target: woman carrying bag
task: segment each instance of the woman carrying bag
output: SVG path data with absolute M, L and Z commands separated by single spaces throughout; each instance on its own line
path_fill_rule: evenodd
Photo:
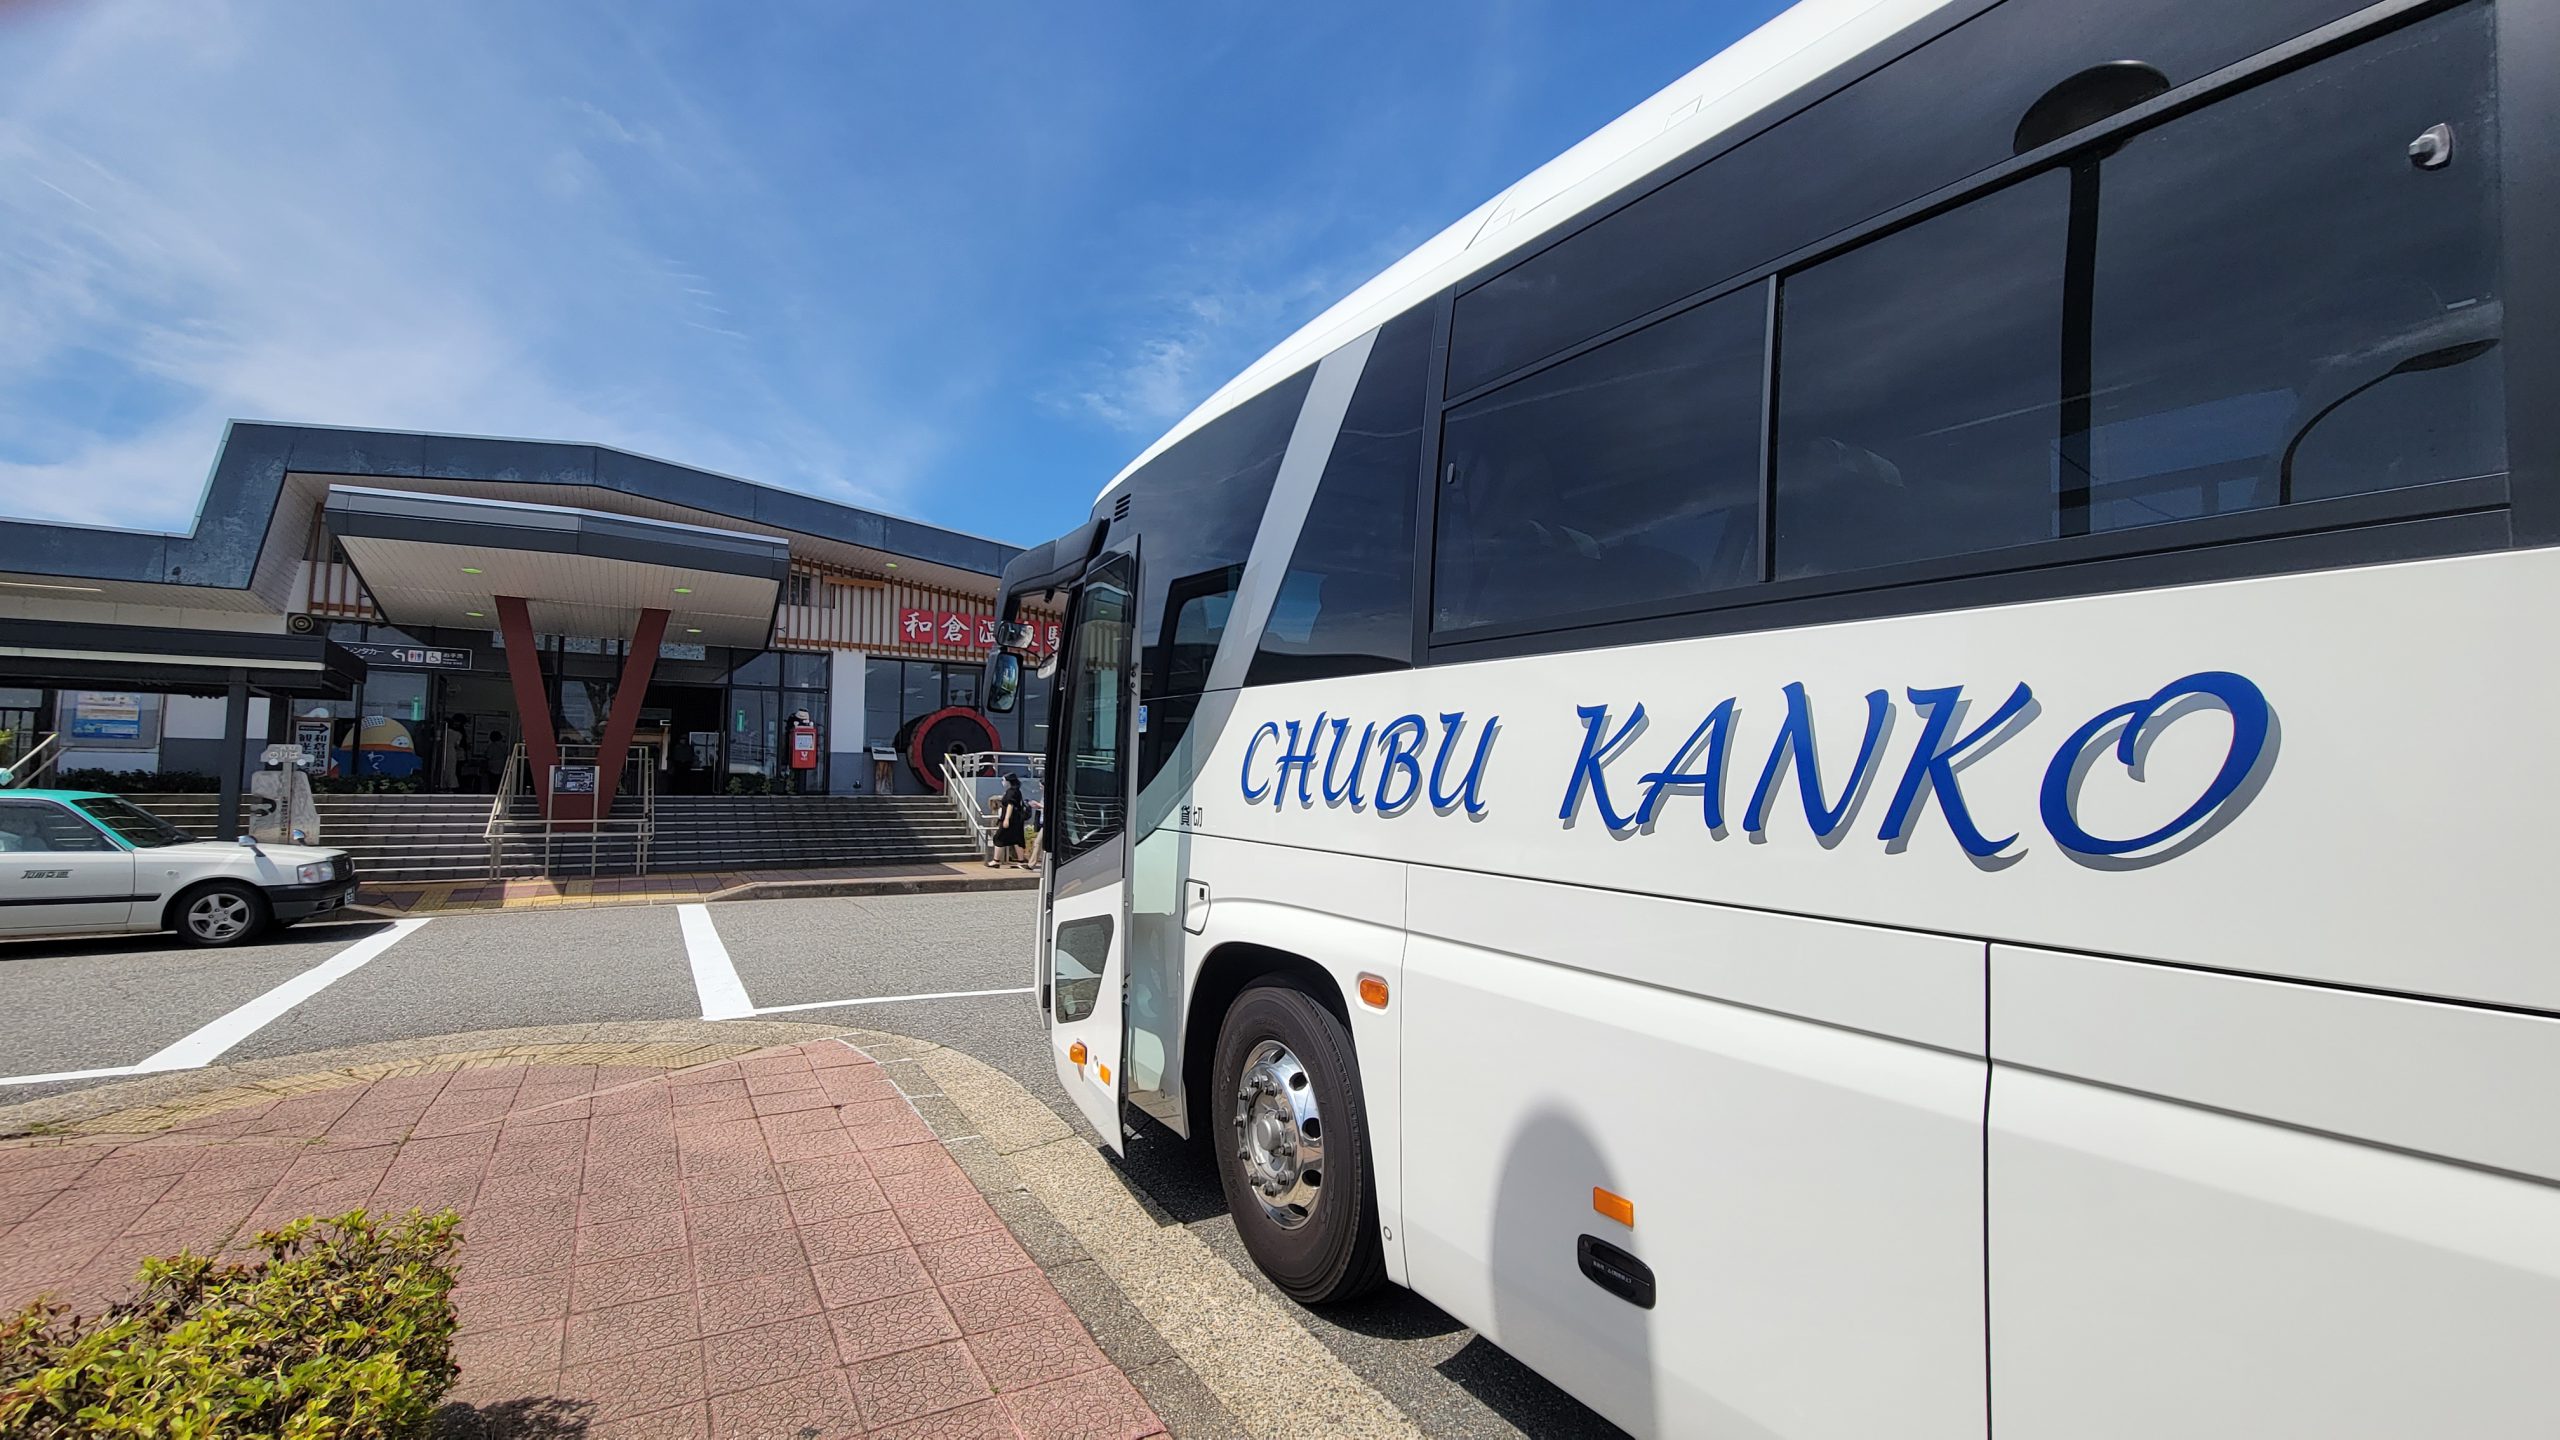
M 1022 850 L 1025 842 L 1026 809 L 1018 773 L 1008 773 L 1004 780 L 1004 788 L 996 807 L 994 844 L 996 856 L 987 862 L 988 868 L 999 868 L 1008 864 L 1019 866 L 1023 864 Z

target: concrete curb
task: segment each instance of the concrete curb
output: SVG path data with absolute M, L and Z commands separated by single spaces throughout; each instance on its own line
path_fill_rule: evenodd
M 1184 1226 L 1151 1213 L 1091 1143 L 1010 1076 L 958 1050 L 880 1032 L 854 1031 L 841 1036 L 881 1062 L 1102 1344 L 1177 1435 L 1299 1440 L 1303 1437 L 1419 1437 L 1410 1418 L 1312 1335 L 1284 1303 L 1267 1296 Z
M 702 901 L 715 902 L 801 898 L 892 896 L 1038 889 L 1038 875 L 1026 871 L 1007 875 L 751 882 L 700 896 Z

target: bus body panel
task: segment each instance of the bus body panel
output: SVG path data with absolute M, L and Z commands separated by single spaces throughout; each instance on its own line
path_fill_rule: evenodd
M 1629 983 L 1558 963 L 1453 944 L 1434 935 L 1449 917 L 1418 897 L 1405 978 L 1406 1245 L 1413 1286 L 1631 1432 L 1660 1436 L 1975 1437 L 1985 1434 L 1981 1135 L 1987 1062 Z M 1642 1310 L 1585 1278 L 1576 1248 L 1587 1233 L 1635 1255 L 1654 1272 L 1657 1304 Z M 1594 1212 L 1594 1186 L 1633 1201 L 1632 1228 Z M 1587 907 L 1604 913 L 1616 897 L 1592 895 Z
M 2547 717 L 2560 712 L 2560 669 L 2515 663 L 2544 649 L 2541 617 L 2560 594 L 2560 551 L 2526 550 L 1492 661 L 1245 691 L 1202 764 L 1198 827 L 1250 839 L 1965 936 L 2432 996 L 2560 1011 L 2560 958 L 2549 944 L 2545 855 L 2499 838 L 2535 834 L 2560 774 Z M 2257 761 L 2220 802 L 2144 851 L 2108 856 L 2066 850 L 2053 822 L 2077 826 L 2079 844 L 2138 839 L 2193 815 L 2233 761 L 2239 728 L 2226 708 L 2175 688 L 2197 675 L 2235 676 L 2264 701 Z M 1648 774 L 1705 772 L 1717 709 L 1732 701 L 1715 830 L 1704 784 L 1668 785 L 1644 814 Z M 1961 711 L 1938 737 L 1943 777 L 1915 753 L 1949 690 Z M 1969 854 L 1946 813 L 1951 787 L 1984 841 L 2005 841 L 1994 855 Z M 2029 692 L 2005 727 L 1961 746 L 2023 687 Z M 2131 764 L 2118 747 L 2128 706 L 2145 718 Z
M 1164 1050 L 1161 1089 L 1132 1100 L 1189 1136 L 1188 1096 L 1181 1086 L 1188 1000 L 1199 992 L 1202 971 L 1222 946 L 1256 945 L 1311 960 L 1326 972 L 1338 991 L 1358 1058 L 1389 1279 L 1407 1284 L 1403 1247 L 1403 971 L 1406 867 L 1393 862 L 1180 834 L 1187 882 L 1197 882 L 1180 934 L 1183 986 L 1179 999 L 1164 1011 L 1174 1023 L 1162 1023 L 1133 995 L 1132 1052 Z M 1201 1103 L 1211 1145 L 1226 1144 L 1231 1133 L 1213 1080 Z M 1383 1011 L 1362 1004 L 1358 981 L 1364 972 L 1386 981 L 1391 999 Z M 1199 1059 L 1204 1069 L 1214 1054 L 1219 1016 L 1206 1014 Z M 1132 1075 L 1148 1073 L 1134 1058 Z
M 1992 1057 L 2001 1062 L 2560 1183 L 2560 1124 L 2548 1100 L 2560 1096 L 2560 1018 L 2407 999 L 2079 955 L 1995 945 L 1991 960 Z
M 1965 1054 L 1987 1055 L 1984 945 L 1977 941 L 1638 894 L 1617 893 L 1427 866 L 1414 866 L 1409 879 L 1414 910 L 1432 916 L 1431 934 L 1454 943 L 1609 974 L 1647 985 Z
M 1996 1433 L 2150 1440 L 2157 1436 L 2547 1437 L 2560 1422 L 2549 1366 L 2560 1349 L 2560 1189 L 2220 1113 L 2001 1066 L 1993 1079 L 1989 1157 L 1990 1306 Z

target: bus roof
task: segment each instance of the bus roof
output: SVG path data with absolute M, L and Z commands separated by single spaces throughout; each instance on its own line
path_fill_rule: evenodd
M 1134 459 L 1102 490 L 1105 495 L 1148 461 L 1195 430 L 1373 327 L 1531 244 L 1641 177 L 1732 130 L 1954 0 L 1802 0 L 1487 201 L 1324 311 L 1220 388 Z

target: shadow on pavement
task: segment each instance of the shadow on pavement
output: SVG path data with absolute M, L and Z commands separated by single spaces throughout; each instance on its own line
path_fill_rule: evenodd
M 1580 1440 L 1580 1436 L 1600 1440 L 1622 1440 L 1628 1433 L 1576 1401 L 1492 1343 L 1479 1336 L 1435 1367 L 1443 1376 L 1524 1433 L 1546 1440 Z
M 21 960 L 162 954 L 215 958 L 228 954 L 250 954 L 284 947 L 344 945 L 387 928 L 393 922 L 369 919 L 312 921 L 272 930 L 240 949 L 205 949 L 187 945 L 169 932 L 136 932 L 15 937 L 0 942 L 0 964 Z
M 586 1435 L 593 1406 L 590 1402 L 542 1396 L 532 1396 L 478 1405 L 449 1401 L 435 1412 L 433 1434 L 440 1440 L 553 1440 Z
M 1186 1141 L 1150 1117 L 1136 1120 L 1136 1133 L 1128 1137 L 1125 1156 L 1113 1157 L 1106 1149 L 1103 1154 L 1147 1206 L 1176 1223 L 1187 1225 L 1226 1214 L 1227 1208 L 1214 1166 L 1205 1146 Z

